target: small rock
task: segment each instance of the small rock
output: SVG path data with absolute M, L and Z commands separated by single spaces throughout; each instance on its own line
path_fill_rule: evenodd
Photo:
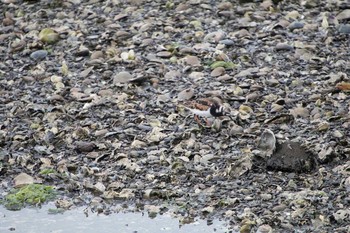
M 75 149 L 80 152 L 89 152 L 93 151 L 96 147 L 96 145 L 95 144 L 91 142 L 77 141 L 75 144 Z
M 229 134 L 232 136 L 237 135 L 239 135 L 243 133 L 244 132 L 244 128 L 243 127 L 236 124 L 233 124 L 230 128 Z
M 324 148 L 318 153 L 318 157 L 319 161 L 324 162 L 331 159 L 331 158 L 333 154 L 333 149 L 330 147 L 326 148 Z
M 233 87 L 233 94 L 236 96 L 243 96 L 244 92 L 242 88 L 236 85 Z
M 289 19 L 296 19 L 300 17 L 300 13 L 298 11 L 294 10 L 290 12 L 286 15 L 286 17 L 284 18 Z
M 203 72 L 193 72 L 189 74 L 189 79 L 190 77 L 193 81 L 197 81 L 203 79 L 205 76 Z
M 275 151 L 267 160 L 267 170 L 273 170 L 289 172 L 308 172 L 314 169 L 316 164 L 316 160 L 312 154 L 308 152 L 302 147 L 300 143 L 287 140 L 283 143 L 277 143 Z
M 33 82 L 36 80 L 31 76 L 25 76 L 21 78 L 26 82 Z
M 219 43 L 222 44 L 227 45 L 225 46 L 230 46 L 234 45 L 234 41 L 229 39 L 224 39 L 226 40 L 220 40 Z
M 104 57 L 103 52 L 101 51 L 95 51 L 91 54 L 90 58 L 93 59 L 99 59 Z
M 218 77 L 217 80 L 218 81 L 227 81 L 232 79 L 233 77 L 227 74 L 225 74 L 223 75 Z
M 179 80 L 179 77 L 180 79 L 182 74 L 179 71 L 175 70 L 173 70 L 168 72 L 164 75 L 165 80 L 168 81 L 175 81 Z
M 273 7 L 273 3 L 272 0 L 264 0 L 260 5 L 261 8 L 265 10 L 267 10 L 271 7 Z
M 89 56 L 90 52 L 88 48 L 84 47 L 80 47 L 79 49 L 75 54 L 75 56 L 81 57 L 79 56 L 84 57 Z
M 327 122 L 323 122 L 319 124 L 317 128 L 318 131 L 327 131 L 330 127 L 329 123 Z
M 52 29 L 50 28 L 46 28 L 42 30 L 41 31 L 39 34 L 39 39 L 44 42 L 50 44 L 57 43 L 60 38 L 59 34 Z
M 15 187 L 20 187 L 26 185 L 35 183 L 34 182 L 34 178 L 31 176 L 25 173 L 22 173 L 18 175 L 14 178 Z
M 230 2 L 222 2 L 218 4 L 217 8 L 220 10 L 228 10 L 233 8 L 233 4 Z
M 261 199 L 265 201 L 271 200 L 272 199 L 272 195 L 269 193 L 264 193 L 260 195 Z
M 234 18 L 234 16 L 233 11 L 229 10 L 223 10 L 225 11 L 220 11 L 218 12 L 218 16 L 222 16 L 228 18 L 228 19 L 233 18 Z
M 119 14 L 115 16 L 114 15 L 114 20 L 117 21 L 124 19 L 125 19 L 129 16 L 127 15 L 129 14 L 121 13 Z
M 198 57 L 196 56 L 187 56 L 186 59 L 186 63 L 191 66 L 200 66 L 201 64 L 201 63 Z
M 172 53 L 167 51 L 162 51 L 160 53 L 159 51 L 156 55 L 159 57 L 164 58 L 170 58 L 172 55 Z
M 30 58 L 31 58 L 36 61 L 39 61 L 44 59 L 48 54 L 49 53 L 45 50 L 38 50 L 30 54 Z
M 105 185 L 100 182 L 97 182 L 94 186 L 95 191 L 102 193 L 106 190 L 106 189 Z
M 204 37 L 204 41 L 207 41 L 213 43 L 217 43 L 224 38 L 226 34 L 224 33 L 226 32 L 220 31 L 215 31 L 217 32 L 212 32 L 208 34 Z
M 5 26 L 9 26 L 14 24 L 14 20 L 10 18 L 4 18 L 3 21 L 3 25 Z
M 336 130 L 331 134 L 335 137 L 337 138 L 341 138 L 345 135 L 338 130 Z
M 98 130 L 95 132 L 95 136 L 97 137 L 104 136 L 109 132 L 108 129 L 100 129 L 102 130 Z
M 135 139 L 131 144 L 131 148 L 143 148 L 147 147 L 147 144 L 145 142 Z
M 350 9 L 345 9 L 347 10 L 344 10 L 341 12 L 336 16 L 337 20 L 345 20 L 350 19 Z
M 56 200 L 55 205 L 58 208 L 62 208 L 66 210 L 68 210 L 73 204 L 73 203 L 67 200 L 61 199 L 60 200 Z
M 184 100 L 188 100 L 192 98 L 194 94 L 194 90 L 191 88 L 187 89 L 186 89 L 182 91 L 178 94 L 178 100 L 182 101 Z
M 349 34 L 350 34 L 350 24 L 340 24 L 338 28 L 338 30 L 340 33 Z
M 119 73 L 114 77 L 113 82 L 115 84 L 122 83 L 126 83 L 130 81 L 133 77 L 129 72 L 123 71 Z
M 346 220 L 346 223 L 349 219 L 350 214 L 350 210 L 346 209 L 341 209 L 337 211 L 333 214 L 335 220 L 338 222 L 345 222 Z
M 299 106 L 300 107 L 295 107 L 295 108 L 290 110 L 290 114 L 294 116 L 294 118 L 300 117 L 305 118 L 309 117 L 310 114 L 308 109 L 307 109 L 303 107 Z
M 279 82 L 276 78 L 272 77 L 271 77 L 267 79 L 266 82 L 267 85 L 273 87 L 278 85 L 279 83 Z
M 283 28 L 287 28 L 289 26 L 290 22 L 287 20 L 283 19 L 281 20 L 276 24 L 273 26 L 273 29 Z
M 225 68 L 223 67 L 219 67 L 215 68 L 211 73 L 212 78 L 213 77 L 217 77 L 223 75 L 225 72 Z
M 273 211 L 280 212 L 284 211 L 287 207 L 285 204 L 280 204 L 272 208 Z
M 280 112 L 284 109 L 284 106 L 277 104 L 273 103 L 271 106 L 271 111 L 269 112 L 273 113 Z
M 61 76 L 53 75 L 53 77 L 52 75 L 50 79 L 51 81 L 51 82 L 55 83 L 62 82 L 63 78 Z
M 344 185 L 347 191 L 350 192 L 350 176 L 348 177 L 347 177 L 344 183 Z
M 304 27 L 304 23 L 297 21 L 292 22 L 291 24 L 289 24 L 288 28 L 292 31 L 296 29 L 300 29 Z
M 259 227 L 256 232 L 257 233 L 271 233 L 273 232 L 272 227 L 266 224 L 264 225 L 259 226 Z
M 243 70 L 239 72 L 239 73 L 234 76 L 234 78 L 240 78 L 250 76 L 252 75 L 252 71 L 249 69 L 245 69 L 247 70 Z
M 294 49 L 294 47 L 285 43 L 278 43 L 275 48 L 276 48 L 277 51 L 290 51 Z
M 103 96 L 107 96 L 105 97 L 112 96 L 114 94 L 113 90 L 109 89 L 103 89 L 105 90 L 100 90 L 98 93 L 98 95 Z

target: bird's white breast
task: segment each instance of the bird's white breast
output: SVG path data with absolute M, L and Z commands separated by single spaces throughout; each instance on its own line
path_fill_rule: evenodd
M 210 113 L 210 108 L 206 109 L 208 110 L 191 109 L 190 109 L 192 113 L 199 116 L 208 118 L 209 117 L 213 117 Z

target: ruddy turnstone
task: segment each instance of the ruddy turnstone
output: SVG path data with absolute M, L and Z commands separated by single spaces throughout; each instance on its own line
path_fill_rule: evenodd
M 224 116 L 226 112 L 224 108 L 220 99 L 216 98 L 203 98 L 195 100 L 185 103 L 184 107 L 189 110 L 194 114 L 194 119 L 201 125 L 202 125 L 200 121 L 199 117 L 204 117 L 208 126 L 210 124 L 208 120 L 210 118 L 214 118 Z

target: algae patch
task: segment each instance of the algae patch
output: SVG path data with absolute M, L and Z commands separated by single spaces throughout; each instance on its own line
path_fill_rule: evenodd
M 26 205 L 35 205 L 43 203 L 50 200 L 54 199 L 56 195 L 56 191 L 55 190 L 52 186 L 48 186 L 40 184 L 30 184 L 20 188 L 12 190 L 9 194 L 5 196 L 4 200 L 2 202 L 7 209 L 12 210 L 19 210 L 25 206 Z

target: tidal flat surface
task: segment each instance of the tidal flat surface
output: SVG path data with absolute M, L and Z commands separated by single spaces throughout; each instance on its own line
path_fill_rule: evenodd
M 25 208 L 20 211 L 9 211 L 0 205 L 0 232 L 33 233 L 43 232 L 62 233 L 70 232 L 81 233 L 109 232 L 128 233 L 149 233 L 165 232 L 169 233 L 176 232 L 185 232 L 189 233 L 200 232 L 205 233 L 217 232 L 219 233 L 230 232 L 222 221 L 216 220 L 208 227 L 207 221 L 198 219 L 192 223 L 180 226 L 178 219 L 173 218 L 169 215 L 159 215 L 154 218 L 149 218 L 147 213 L 115 213 L 107 215 L 88 212 L 88 217 L 84 212 L 85 207 L 81 207 L 67 211 L 61 214 L 49 214 L 48 210 L 55 207 L 52 203 L 39 208 Z

